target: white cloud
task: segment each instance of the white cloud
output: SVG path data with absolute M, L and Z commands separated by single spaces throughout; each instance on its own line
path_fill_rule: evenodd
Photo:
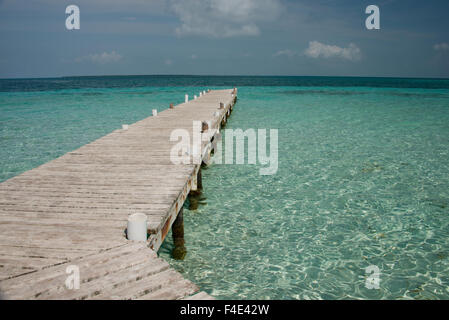
M 111 53 L 104 52 L 99 54 L 91 54 L 83 57 L 77 58 L 74 60 L 77 62 L 82 62 L 86 61 L 99 64 L 104 64 L 117 62 L 121 60 L 122 56 L 114 51 L 109 52 Z
M 278 51 L 274 54 L 272 55 L 275 57 L 283 56 L 292 57 L 296 55 L 297 53 L 291 50 L 287 49 L 283 50 L 280 50 Z
M 355 44 L 351 43 L 347 48 L 343 48 L 333 45 L 329 45 L 321 43 L 317 41 L 309 41 L 309 47 L 305 50 L 304 54 L 309 57 L 317 59 L 318 58 L 328 58 L 335 57 L 347 60 L 354 61 L 360 60 L 361 56 L 361 51 Z
M 440 51 L 449 51 L 449 44 L 445 43 L 438 43 L 440 44 L 435 44 L 433 48 L 435 49 L 433 50 Z
M 256 36 L 260 34 L 258 23 L 262 21 L 273 20 L 278 16 L 281 8 L 279 0 L 185 0 L 181 1 L 172 1 L 172 9 L 181 21 L 181 25 L 176 30 L 177 35 L 196 35 L 222 38 L 238 36 Z

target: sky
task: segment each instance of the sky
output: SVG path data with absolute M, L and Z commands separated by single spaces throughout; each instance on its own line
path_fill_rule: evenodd
M 57 77 L 62 76 L 176 74 L 195 75 L 278 75 L 325 76 L 428 77 L 449 77 L 449 0 L 374 0 L 366 1 L 346 0 L 125 0 L 0 0 L 0 78 Z M 366 7 L 374 4 L 380 8 L 380 30 L 369 30 L 365 27 Z M 80 30 L 66 30 L 66 7 L 70 5 L 77 5 L 80 10 Z

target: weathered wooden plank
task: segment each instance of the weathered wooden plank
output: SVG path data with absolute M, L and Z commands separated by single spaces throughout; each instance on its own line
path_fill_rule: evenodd
M 2 253 L 2 255 L 13 256 L 30 257 L 45 258 L 66 259 L 71 260 L 86 254 L 86 250 L 81 250 L 74 248 L 63 248 L 65 249 L 51 248 L 27 247 L 3 245 L 0 244 L 0 250 Z M 91 253 L 95 253 L 97 250 L 90 250 Z
M 28 269 L 39 269 L 43 267 L 50 265 L 58 264 L 67 261 L 66 257 L 62 259 L 39 257 L 34 257 L 30 256 L 26 257 L 10 255 L 6 254 L 0 254 L 0 266 L 9 266 L 14 267 L 19 265 L 23 268 Z
M 214 300 L 216 299 L 205 292 L 203 291 L 200 292 L 195 294 L 191 296 L 186 297 L 182 300 Z
M 120 219 L 124 215 L 128 216 L 131 214 L 136 212 L 135 208 L 95 208 L 91 207 L 87 208 L 65 207 L 52 207 L 38 206 L 26 208 L 9 206 L 11 207 L 0 207 L 0 214 L 6 215 L 27 214 L 31 213 L 42 214 L 60 214 L 66 217 L 72 214 L 76 214 L 83 215 L 85 219 L 89 217 L 85 216 L 88 215 L 92 218 L 90 219 L 100 216 L 115 218 L 120 217 Z M 165 214 L 167 208 L 166 204 L 154 204 L 151 208 L 147 208 L 140 210 L 148 215 L 156 215 Z
M 128 286 L 119 290 L 110 290 L 106 291 L 103 295 L 100 295 L 96 298 L 103 299 L 120 299 L 122 300 L 137 299 L 149 293 L 155 292 L 172 283 L 178 281 L 182 281 L 183 279 L 181 275 L 172 269 L 169 269 L 162 272 L 149 276 L 143 278 L 139 281 L 136 281 L 132 286 Z
M 147 293 L 139 297 L 136 297 L 137 300 L 177 300 L 194 293 L 198 291 L 198 287 L 194 284 L 188 280 L 179 277 L 179 279 L 171 279 L 171 283 L 165 285 L 159 290 Z
M 154 258 L 156 259 L 155 255 L 149 249 L 143 250 L 142 244 L 134 244 L 132 243 L 127 245 L 105 251 L 101 253 L 87 255 L 84 257 L 62 264 L 53 266 L 46 269 L 40 270 L 32 274 L 28 274 L 20 277 L 22 284 L 13 279 L 0 282 L 0 288 L 7 294 L 6 298 L 11 299 L 21 297 L 26 299 L 35 298 L 45 298 L 52 294 L 58 294 L 62 291 L 66 291 L 65 281 L 67 278 L 67 267 L 71 265 L 78 266 L 80 273 L 80 284 L 91 282 L 106 275 L 135 266 L 139 265 L 143 266 Z M 23 283 L 27 288 L 25 289 Z
M 29 268 L 12 266 L 6 266 L 0 265 L 0 281 L 6 280 L 15 277 L 35 272 L 37 269 L 33 268 Z M 6 298 L 5 297 L 4 298 L 2 294 L 2 299 Z M 1 290 L 1 285 L 0 288 Z

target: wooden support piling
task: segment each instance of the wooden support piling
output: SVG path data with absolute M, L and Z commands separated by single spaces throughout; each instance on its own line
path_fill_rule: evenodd
M 207 131 L 208 131 L 209 127 L 208 123 L 206 122 L 208 121 L 202 121 L 202 125 L 201 132 L 203 133 Z
M 198 171 L 195 177 L 196 188 L 190 190 L 189 195 L 189 196 L 193 196 L 195 197 L 201 195 L 202 191 L 202 176 L 201 167 L 199 167 Z
M 202 178 L 202 171 L 201 167 L 200 167 L 197 174 L 197 190 L 201 190 L 200 191 L 203 189 Z
M 185 256 L 186 256 L 187 250 L 185 246 L 184 231 L 184 230 L 183 207 L 182 206 L 172 226 L 172 235 L 174 244 L 174 248 L 172 252 L 173 258 L 177 260 L 184 260 Z
M 202 183 L 202 170 L 200 166 L 196 178 L 196 185 L 197 185 L 195 190 L 190 190 L 188 198 L 189 200 L 189 210 L 193 211 L 198 209 L 201 197 L 202 197 L 203 184 Z

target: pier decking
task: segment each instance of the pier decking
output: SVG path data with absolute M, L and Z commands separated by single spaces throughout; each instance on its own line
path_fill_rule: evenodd
M 185 279 L 156 254 L 182 207 L 190 191 L 196 189 L 199 164 L 172 164 L 169 153 L 176 142 L 170 142 L 170 135 L 174 129 L 185 129 L 192 135 L 192 121 L 208 121 L 211 138 L 228 117 L 236 100 L 236 90 L 214 90 L 186 103 L 181 104 L 130 125 L 128 129 L 120 129 L 63 156 L 8 180 L 0 184 L 0 297 L 10 299 L 157 299 L 210 298 L 206 293 L 200 292 L 196 285 Z M 149 241 L 140 243 L 127 240 L 125 234 L 128 216 L 137 212 L 145 213 L 148 218 Z M 78 290 L 68 289 L 65 282 L 68 276 L 67 266 L 79 266 L 80 286 Z M 204 141 L 203 146 L 203 157 L 207 157 L 210 149 L 210 141 Z

